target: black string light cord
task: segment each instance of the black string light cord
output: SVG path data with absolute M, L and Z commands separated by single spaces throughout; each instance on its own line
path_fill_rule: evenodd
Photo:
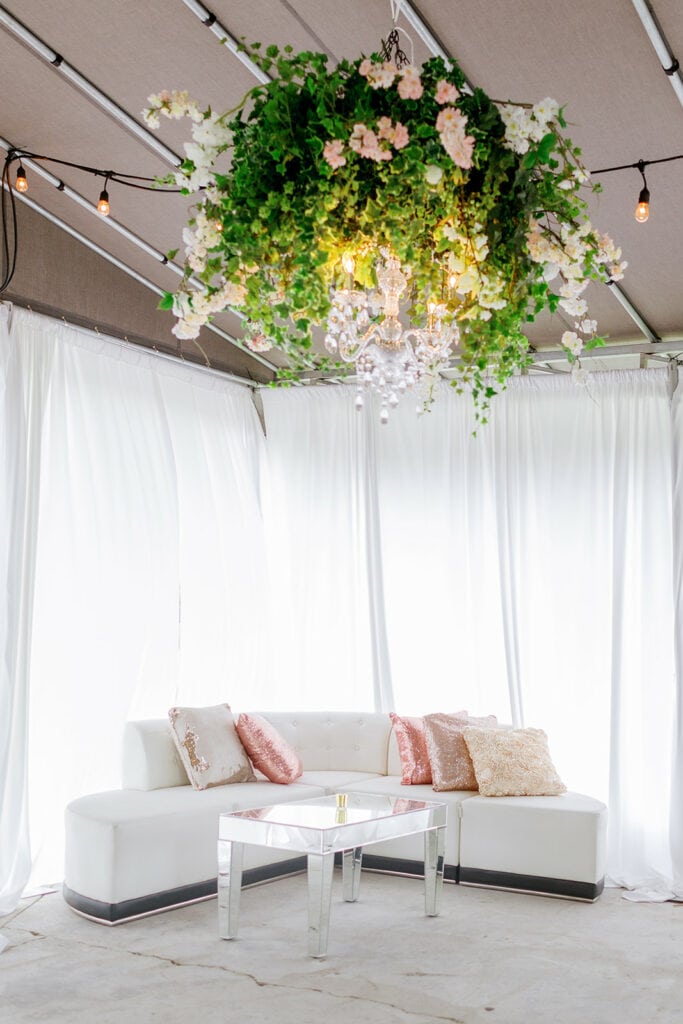
M 3 165 L 0 210 L 2 225 L 2 272 L 0 280 L 0 295 L 8 288 L 16 269 L 18 242 L 15 189 L 10 177 L 12 165 L 24 158 L 67 167 L 104 178 L 105 195 L 108 182 L 115 182 L 119 185 L 140 190 L 180 194 L 183 189 L 159 187 L 158 179 L 98 168 L 31 152 L 12 148 L 8 152 Z M 673 156 L 651 160 L 641 160 L 631 163 L 601 168 L 589 172 L 594 176 L 625 170 L 637 170 L 641 173 L 649 202 L 649 195 L 644 173 L 645 168 L 654 165 L 683 160 L 683 153 Z M 64 182 L 60 181 L 56 188 L 64 190 Z
M 74 169 L 103 178 L 105 192 L 109 182 L 115 182 L 119 185 L 140 190 L 180 194 L 182 189 L 165 187 L 158 185 L 158 179 L 139 175 L 127 174 L 113 170 L 107 170 L 28 151 L 11 148 L 7 152 L 2 171 L 2 195 L 0 201 L 0 212 L 2 223 L 2 255 L 0 281 L 0 295 L 8 288 L 16 270 L 18 247 L 17 217 L 15 192 L 16 184 L 11 181 L 12 166 L 16 163 L 21 167 L 21 160 L 26 159 L 53 164 Z M 60 180 L 56 187 L 61 191 L 66 185 Z

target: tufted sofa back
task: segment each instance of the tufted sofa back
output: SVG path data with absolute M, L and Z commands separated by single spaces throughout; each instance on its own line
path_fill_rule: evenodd
M 397 752 L 389 715 L 375 713 L 334 712 L 256 712 L 267 718 L 300 755 L 304 769 L 309 771 L 342 770 L 388 774 L 396 774 Z M 128 721 L 124 730 L 122 784 L 125 789 L 148 790 L 189 785 L 186 774 L 175 748 L 167 720 Z

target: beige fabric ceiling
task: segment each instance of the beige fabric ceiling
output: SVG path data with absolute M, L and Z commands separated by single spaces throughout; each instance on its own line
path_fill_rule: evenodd
M 589 169 L 683 154 L 683 111 L 630 0 L 575 0 L 561 5 L 542 0 L 421 0 L 413 5 L 447 52 L 458 59 L 468 79 L 496 98 L 531 101 L 550 95 L 565 105 L 573 138 L 582 148 Z M 230 109 L 255 82 L 253 75 L 201 22 L 182 0 L 88 0 L 14 0 L 1 6 L 138 121 L 148 93 L 180 87 L 216 109 Z M 0 31 L 0 135 L 14 147 L 144 176 L 168 173 L 169 165 L 7 29 Z M 176 350 L 169 315 L 156 312 L 157 296 L 120 271 L 115 271 L 33 211 L 21 208 L 19 266 L 9 297 L 71 318 L 126 333 L 133 340 Z M 646 225 L 636 224 L 633 213 L 641 181 L 635 169 L 601 177 L 605 192 L 591 200 L 593 221 L 620 244 L 630 265 L 621 288 L 667 350 L 683 338 L 683 161 L 648 168 L 652 212 Z M 206 0 L 205 5 L 234 37 L 322 50 L 337 58 L 373 52 L 392 26 L 389 0 Z M 179 278 L 115 231 L 110 225 L 31 173 L 29 197 L 161 289 L 173 290 Z M 143 193 L 111 186 L 112 216 L 161 252 L 178 247 L 189 203 L 183 196 Z M 591 311 L 612 344 L 647 340 L 607 286 L 593 285 L 588 295 Z M 213 366 L 259 380 L 270 379 L 271 370 L 231 343 L 205 330 L 200 341 Z M 683 60 L 683 6 L 679 0 L 654 0 L 655 13 L 673 52 Z M 564 322 L 548 316 L 530 327 L 529 338 L 534 347 L 557 349 Z M 54 172 L 85 196 L 95 201 L 102 181 L 67 169 Z M 164 122 L 158 138 L 179 154 L 187 132 L 182 124 Z M 224 313 L 215 323 L 231 336 L 241 336 L 240 318 Z M 416 63 L 430 53 L 403 17 L 401 21 L 414 39 Z M 186 357 L 203 359 L 191 342 L 185 342 Z M 93 299 L 93 288 L 102 298 L 102 309 Z

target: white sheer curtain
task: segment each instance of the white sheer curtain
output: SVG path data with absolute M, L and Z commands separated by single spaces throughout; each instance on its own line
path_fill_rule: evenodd
M 382 693 L 390 684 L 379 609 L 374 605 L 382 599 L 382 590 L 371 586 L 374 568 L 368 564 L 369 536 L 372 542 L 374 509 L 367 502 L 372 453 L 363 421 L 357 417 L 345 389 L 331 388 L 267 390 L 263 394 L 268 440 L 269 489 L 265 505 L 271 585 L 273 647 L 277 655 L 276 682 L 268 705 L 274 709 L 297 707 L 324 710 L 366 710 L 382 704 Z
M 15 900 L 26 880 L 26 828 L 19 812 L 26 798 L 20 770 L 25 761 L 26 702 L 29 706 L 28 808 L 35 883 L 61 878 L 63 808 L 76 795 L 119 786 L 121 731 L 127 717 L 163 716 L 173 703 L 210 703 L 227 700 L 239 708 L 265 704 L 267 661 L 260 635 L 268 633 L 262 609 L 266 580 L 258 482 L 263 436 L 248 390 L 197 369 L 167 361 L 109 339 L 101 339 L 16 309 L 11 333 L 3 336 L 3 353 L 10 375 L 3 421 L 6 452 L 29 444 L 25 485 L 16 467 L 17 497 L 9 508 L 24 536 L 10 545 L 9 615 L 2 643 L 13 658 L 3 682 L 3 707 L 16 709 L 11 735 L 2 734 L 1 756 L 12 756 L 11 778 L 2 778 L 15 803 L 15 829 L 0 832 L 1 864 Z M 21 852 L 16 872 L 8 871 L 12 848 Z
M 328 633 L 304 673 L 313 681 L 327 665 L 337 690 L 359 684 L 355 664 L 344 663 L 339 650 L 363 657 L 372 638 L 360 644 L 353 614 L 363 613 L 364 590 L 382 583 L 382 593 L 374 598 L 387 648 L 396 710 L 413 714 L 462 707 L 546 729 L 555 761 L 569 787 L 601 797 L 610 804 L 609 872 L 617 883 L 665 891 L 672 874 L 669 815 L 674 702 L 673 663 L 671 417 L 667 370 L 592 374 L 589 388 L 579 389 L 567 378 L 522 378 L 494 400 L 490 423 L 474 437 L 470 400 L 444 387 L 431 413 L 417 420 L 413 404 L 405 400 L 382 428 L 374 409 L 355 413 L 351 388 L 277 393 L 266 402 L 267 447 L 279 481 L 278 510 L 290 525 L 282 543 L 296 540 L 296 618 L 288 623 L 291 650 L 304 647 L 321 626 Z M 367 573 L 369 550 L 361 522 L 372 502 L 381 573 L 372 580 Z M 376 457 L 371 482 L 363 471 L 368 435 L 373 438 Z M 283 665 L 286 680 L 297 669 L 294 655 Z M 364 683 L 369 700 L 372 685 L 366 673 Z M 350 504 L 349 481 L 356 487 Z

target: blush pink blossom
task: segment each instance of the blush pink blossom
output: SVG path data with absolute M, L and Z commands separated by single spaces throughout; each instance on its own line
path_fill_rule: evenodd
M 325 143 L 323 153 L 323 157 L 332 169 L 336 169 L 345 165 L 347 161 L 343 155 L 343 140 L 334 139 Z
M 459 98 L 460 94 L 456 87 L 450 83 L 444 80 L 440 80 L 437 84 L 435 95 L 436 102 L 441 105 L 453 103 Z
M 423 88 L 419 73 L 415 68 L 410 66 L 402 70 L 401 75 L 401 79 L 398 85 L 398 91 L 400 98 L 406 100 L 411 99 L 416 100 L 420 99 L 423 93 Z
M 403 148 L 409 143 L 409 134 L 407 128 L 399 122 L 397 122 L 395 127 L 392 141 L 394 148 L 398 150 Z
M 377 134 L 379 139 L 385 139 L 391 141 L 393 137 L 394 131 L 390 117 L 383 116 L 378 120 L 377 125 L 378 130 Z
M 436 121 L 436 128 L 438 132 L 443 132 L 449 130 L 459 130 L 464 132 L 467 124 L 467 117 L 457 108 L 449 106 L 443 109 L 439 114 Z

